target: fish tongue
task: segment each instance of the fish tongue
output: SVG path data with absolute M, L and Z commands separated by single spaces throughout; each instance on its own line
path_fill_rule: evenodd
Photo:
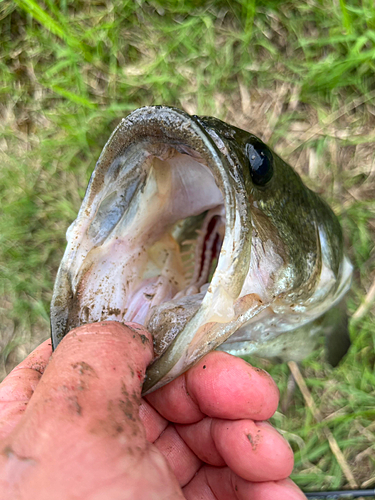
M 182 332 L 185 327 L 201 306 L 205 293 L 200 293 L 192 295 L 184 296 L 162 304 L 151 309 L 147 323 L 147 327 L 153 337 L 154 343 L 155 359 L 159 358 L 166 350 L 179 333 Z

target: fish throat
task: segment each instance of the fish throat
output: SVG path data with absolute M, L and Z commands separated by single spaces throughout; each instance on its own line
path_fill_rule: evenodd
M 182 153 L 164 144 L 138 144 L 131 147 L 107 172 L 102 189 L 103 196 L 91 221 L 86 230 L 86 239 L 97 242 L 82 260 L 80 268 L 76 270 L 73 291 L 76 302 L 85 306 L 76 308 L 76 318 L 71 317 L 73 322 L 80 324 L 104 320 L 133 321 L 147 326 L 150 320 L 157 313 L 156 308 L 165 302 L 174 301 L 171 305 L 189 302 L 189 313 L 185 312 L 184 319 L 200 306 L 216 268 L 225 235 L 225 212 L 223 195 L 216 184 L 214 176 L 196 152 Z M 127 182 L 126 193 L 120 186 Z

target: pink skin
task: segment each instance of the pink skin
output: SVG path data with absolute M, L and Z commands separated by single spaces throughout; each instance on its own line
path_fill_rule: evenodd
M 142 399 L 141 388 L 146 368 L 152 358 L 152 344 L 150 334 L 135 323 L 125 326 L 113 321 L 82 326 L 69 333 L 51 358 L 51 344 L 47 340 L 10 373 L 0 386 L 0 498 L 16 500 L 128 500 L 275 500 L 301 500 L 306 498 L 288 477 L 293 467 L 293 454 L 288 444 L 265 420 L 273 414 L 278 405 L 278 389 L 268 374 L 252 367 L 242 360 L 220 352 L 210 353 L 185 374 L 161 389 Z

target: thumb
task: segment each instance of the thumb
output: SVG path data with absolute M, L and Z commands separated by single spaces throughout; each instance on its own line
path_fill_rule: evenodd
M 10 461 L 23 461 L 22 478 L 31 486 L 40 486 L 51 480 L 55 487 L 64 489 L 65 485 L 58 482 L 70 478 L 70 487 L 85 488 L 90 478 L 100 478 L 109 463 L 118 465 L 111 468 L 111 472 L 116 478 L 123 474 L 120 457 L 129 456 L 129 447 L 140 452 L 146 448 L 145 430 L 139 419 L 139 405 L 145 370 L 152 357 L 152 343 L 150 334 L 139 325 L 133 323 L 125 326 L 113 321 L 84 325 L 72 331 L 63 339 L 53 355 L 34 393 L 20 422 L 5 441 L 3 451 Z M 106 481 L 111 479 L 107 472 Z
M 118 401 L 121 406 L 121 400 L 130 412 L 134 403 L 137 411 L 146 368 L 152 358 L 152 337 L 141 325 L 129 323 L 126 327 L 115 321 L 109 321 L 101 323 L 88 324 L 73 330 L 63 339 L 54 353 L 29 405 L 30 410 L 43 404 L 44 420 L 59 415 L 59 419 L 82 417 L 90 419 L 101 416 L 108 411 L 106 403 Z

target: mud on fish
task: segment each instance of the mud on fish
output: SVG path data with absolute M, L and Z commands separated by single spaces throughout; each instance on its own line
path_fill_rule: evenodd
M 153 334 L 155 358 L 147 373 L 143 392 L 150 392 L 177 377 L 208 352 L 217 348 L 236 355 L 257 355 L 285 361 L 302 359 L 314 349 L 320 335 L 325 334 L 329 362 L 336 364 L 346 352 L 349 342 L 343 298 L 350 285 L 352 267 L 344 252 L 342 232 L 336 216 L 320 197 L 305 186 L 296 172 L 256 136 L 211 117 L 191 116 L 178 109 L 161 106 L 139 108 L 120 123 L 105 146 L 92 175 L 77 218 L 67 231 L 67 245 L 56 279 L 51 308 L 52 339 L 54 348 L 71 329 L 86 323 L 105 320 L 132 321 L 145 325 Z

